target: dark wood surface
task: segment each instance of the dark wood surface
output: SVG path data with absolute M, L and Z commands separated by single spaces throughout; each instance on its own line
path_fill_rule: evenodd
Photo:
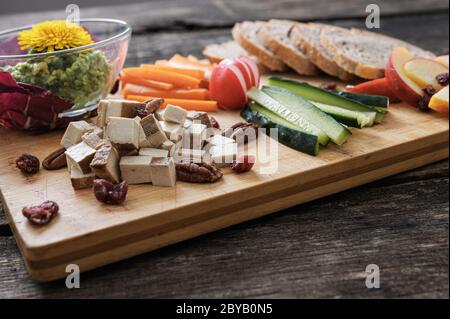
M 66 289 L 63 281 L 46 284 L 35 283 L 29 278 L 5 217 L 0 210 L 0 298 L 22 298 L 57 297 L 67 298 L 172 297 L 252 298 L 256 297 L 371 298 L 449 298 L 448 266 L 449 162 L 447 160 L 277 213 L 270 216 L 229 228 L 83 274 L 81 278 L 81 289 Z M 167 57 L 175 53 L 199 55 L 204 44 L 230 39 L 230 27 L 234 22 L 245 19 L 288 18 L 306 20 L 325 20 L 338 25 L 363 27 L 366 1 L 323 1 L 313 0 L 291 1 L 248 1 L 196 0 L 178 1 L 168 0 L 123 7 L 91 8 L 82 11 L 82 17 L 112 17 L 126 19 L 133 25 L 135 32 L 130 47 L 127 64 L 132 65 Z M 448 14 L 448 1 L 431 0 L 406 1 L 378 1 L 382 12 L 382 32 L 407 40 L 439 53 L 448 52 L 449 43 Z M 0 29 L 62 16 L 64 9 L 58 12 L 0 16 Z M 366 265 L 378 264 L 381 271 L 381 289 L 366 289 L 364 282 Z

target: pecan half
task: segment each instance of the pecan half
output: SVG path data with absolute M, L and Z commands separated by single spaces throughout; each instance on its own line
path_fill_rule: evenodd
M 183 160 L 176 164 L 177 179 L 180 181 L 192 183 L 213 183 L 221 179 L 223 175 L 222 171 L 214 166 L 204 162 L 196 163 L 191 160 Z
M 43 168 L 47 170 L 57 170 L 62 168 L 67 167 L 67 162 L 65 154 L 66 149 L 65 148 L 61 148 L 57 150 L 48 155 L 43 161 L 42 164 Z
M 162 98 L 156 98 L 158 99 L 153 99 L 145 101 L 146 105 L 146 111 L 150 114 L 155 113 L 164 103 L 164 99 Z
M 40 167 L 40 162 L 38 158 L 37 157 L 30 154 L 25 153 L 18 157 L 15 162 L 17 167 L 23 174 L 27 175 L 31 175 L 35 174 L 39 171 Z
M 112 205 L 117 205 L 122 204 L 125 200 L 127 195 L 128 189 L 128 184 L 126 181 L 116 184 L 114 184 L 106 180 L 102 179 L 96 179 L 93 183 L 93 189 L 95 197 L 101 202 Z
M 257 138 L 258 136 L 258 127 L 256 124 L 252 123 L 245 123 L 241 122 L 234 125 L 230 128 L 225 130 L 222 135 L 233 139 L 240 144 L 245 144 Z
M 46 201 L 40 205 L 28 207 L 23 208 L 22 213 L 31 223 L 35 225 L 39 225 L 39 226 L 48 224 L 55 215 L 59 213 L 59 208 L 58 204 L 52 201 Z

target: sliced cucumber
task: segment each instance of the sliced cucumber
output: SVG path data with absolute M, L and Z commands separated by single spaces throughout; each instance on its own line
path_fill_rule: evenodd
M 274 128 L 278 129 L 278 141 L 283 144 L 294 149 L 314 156 L 319 153 L 319 144 L 317 136 L 300 131 L 296 126 L 262 106 L 252 101 L 241 113 L 241 116 L 248 122 L 254 123 L 263 128 L 269 129 L 270 128 Z
M 348 92 L 344 91 L 332 91 L 335 93 L 341 96 L 355 101 L 363 104 L 369 106 L 373 107 L 380 111 L 385 113 L 388 112 L 389 104 L 390 106 L 389 98 L 385 96 L 373 95 L 364 94 Z
M 322 111 L 311 103 L 300 96 L 292 93 L 291 91 L 278 87 L 268 86 L 264 86 L 262 90 L 265 94 L 266 93 L 289 109 L 294 113 L 300 114 L 311 123 L 324 131 L 334 143 L 341 145 L 346 142 L 351 135 L 351 132 L 332 117 Z
M 320 103 L 316 102 L 311 102 L 316 106 L 324 112 L 330 115 L 338 121 L 343 124 L 353 127 L 360 128 L 373 126 L 377 113 L 375 112 L 362 112 L 354 111 L 339 107 Z
M 308 100 L 315 102 L 341 107 L 349 110 L 361 112 L 377 112 L 376 121 L 377 123 L 381 122 L 384 117 L 384 115 L 387 111 L 378 109 L 372 106 L 366 105 L 354 100 L 342 96 L 331 91 L 321 89 L 303 82 L 299 82 L 279 77 L 271 77 L 267 80 L 269 84 L 287 89 L 298 95 L 299 95 Z
M 301 113 L 293 111 L 270 96 L 260 90 L 256 88 L 252 88 L 251 90 L 247 92 L 248 97 L 259 104 L 292 124 L 297 127 L 298 130 L 314 135 L 318 136 L 319 142 L 322 145 L 326 146 L 329 142 L 330 138 L 328 136 L 323 130 L 312 124 L 303 117 Z

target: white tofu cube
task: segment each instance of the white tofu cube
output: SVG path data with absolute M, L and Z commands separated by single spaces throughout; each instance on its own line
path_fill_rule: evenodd
M 95 130 L 96 128 L 94 125 L 90 124 L 85 121 L 73 121 L 75 122 L 70 122 L 62 138 L 60 143 L 66 150 L 70 147 L 81 142 L 82 141 L 82 137 L 85 133 L 90 132 Z
M 152 113 L 144 118 L 140 122 L 140 126 L 142 127 L 145 138 L 150 146 L 156 148 L 161 146 L 167 139 L 166 135 L 162 129 L 160 123 Z
M 217 146 L 214 146 L 209 149 L 209 154 L 210 152 L 212 162 L 217 166 L 220 167 L 224 167 L 229 165 L 233 163 L 233 161 L 237 159 L 238 152 L 238 148 L 236 143 L 232 143 L 228 144 L 225 144 Z
M 148 148 L 141 148 L 139 151 L 139 156 L 150 156 L 156 158 L 163 158 L 168 157 L 169 151 L 164 149 Z
M 215 135 L 205 141 L 209 144 L 207 145 L 216 146 L 227 144 L 230 144 L 235 143 L 234 139 L 220 135 Z
M 140 131 L 139 124 L 135 119 L 131 118 L 114 117 L 110 117 L 109 122 L 107 126 L 106 133 L 107 138 L 114 144 L 126 148 L 139 148 Z
M 160 124 L 162 129 L 166 135 L 166 136 L 170 141 L 174 142 L 178 142 L 182 137 L 184 130 L 181 124 L 171 122 L 161 121 L 160 120 Z
M 128 182 L 128 184 L 143 184 L 152 182 L 150 166 L 152 161 L 152 156 L 126 156 L 121 158 L 120 163 L 120 167 L 122 179 Z
M 202 149 L 205 141 L 207 137 L 207 129 L 206 125 L 202 124 L 193 123 L 189 128 L 188 131 L 190 137 L 189 138 L 190 147 L 184 147 L 187 148 L 198 149 Z M 185 141 L 183 141 L 183 145 L 185 145 Z M 185 138 L 184 136 L 183 139 Z
M 99 127 L 104 127 L 108 124 L 111 117 L 115 117 L 134 118 L 138 109 L 145 109 L 146 105 L 147 104 L 135 101 L 119 99 L 112 99 L 108 100 L 102 100 L 99 102 L 97 123 Z
M 110 146 L 103 146 L 96 152 L 94 157 L 90 165 L 95 175 L 100 178 L 105 179 L 113 183 L 117 183 L 121 181 L 120 171 L 119 166 L 119 155 L 117 151 L 114 147 Z
M 70 147 L 65 153 L 68 162 L 68 166 L 78 168 L 83 174 L 87 174 L 91 172 L 90 164 L 96 152 L 97 151 L 85 143 L 82 142 L 77 144 Z
M 153 158 L 151 164 L 151 172 L 152 184 L 155 186 L 160 186 L 171 187 L 175 186 L 176 182 L 176 172 L 175 163 L 173 158 Z
M 162 118 L 163 116 L 164 121 L 176 123 L 180 124 L 184 124 L 185 119 L 186 121 L 187 111 L 182 108 L 181 107 L 169 104 L 170 105 L 167 105 L 165 109 Z
M 72 185 L 75 190 L 90 188 L 93 186 L 93 182 L 95 178 L 95 174 L 93 173 L 84 174 L 78 169 L 74 167 L 73 167 L 70 172 L 70 176 Z
M 103 146 L 109 144 L 109 141 L 104 139 L 100 138 L 97 132 L 93 131 L 91 132 L 85 133 L 82 137 L 82 141 L 94 149 L 98 149 Z

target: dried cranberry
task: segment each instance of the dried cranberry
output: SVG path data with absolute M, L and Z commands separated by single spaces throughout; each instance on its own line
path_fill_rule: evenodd
M 39 170 L 40 166 L 40 162 L 38 158 L 30 154 L 23 154 L 17 158 L 15 164 L 16 162 L 16 167 L 24 174 L 29 175 L 36 174 Z
M 33 224 L 39 226 L 48 224 L 55 215 L 59 213 L 59 208 L 58 204 L 52 201 L 46 201 L 40 205 L 28 207 L 23 208 L 22 212 L 25 217 Z
M 337 87 L 337 83 L 335 82 L 325 82 L 320 85 L 321 90 L 322 89 L 327 90 L 335 90 Z
M 231 166 L 232 170 L 237 173 L 244 173 L 249 171 L 253 168 L 255 161 L 255 157 L 251 155 L 245 155 L 240 157 L 236 162 L 235 160 Z
M 437 93 L 436 89 L 432 86 L 431 85 L 427 85 L 423 90 L 425 94 L 429 96 L 430 97 Z
M 436 79 L 437 81 L 441 86 L 445 86 L 449 85 L 449 73 L 444 73 L 436 76 Z
M 128 183 L 125 181 L 115 184 L 103 179 L 96 179 L 93 183 L 93 189 L 95 197 L 101 202 L 112 205 L 117 205 L 122 204 L 125 200 L 127 195 L 128 189 Z

